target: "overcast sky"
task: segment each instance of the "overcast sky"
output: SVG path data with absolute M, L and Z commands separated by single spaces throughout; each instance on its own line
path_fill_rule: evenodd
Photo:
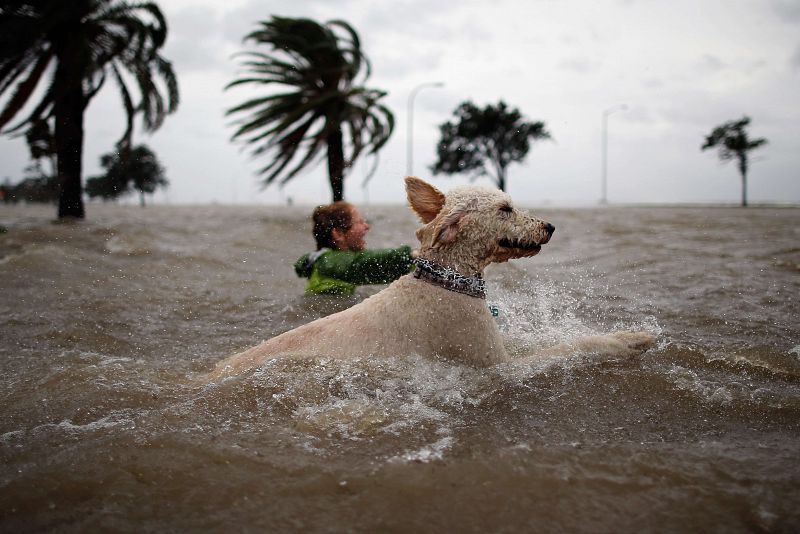
M 159 203 L 284 203 L 290 197 L 297 203 L 311 204 L 330 201 L 324 162 L 297 177 L 282 190 L 274 185 L 262 191 L 254 171 L 261 165 L 230 140 L 233 128 L 223 112 L 245 98 L 247 91 L 223 89 L 239 72 L 233 54 L 244 49 L 242 37 L 270 15 L 311 17 L 318 20 L 345 19 L 357 30 L 374 70 L 366 85 L 390 92 L 385 103 L 395 112 L 396 130 L 381 154 L 377 172 L 366 188 L 362 187 L 367 165 L 357 164 L 345 182 L 345 198 L 358 203 L 403 203 L 402 177 L 406 174 L 408 95 L 419 83 L 444 82 L 444 87 L 422 89 L 414 105 L 414 174 L 430 179 L 440 124 L 450 119 L 457 105 L 468 99 L 481 106 L 503 100 L 532 120 L 544 120 L 555 141 L 534 144 L 524 163 L 510 166 L 508 190 L 521 205 L 588 205 L 599 201 L 601 188 L 601 117 L 604 110 L 623 104 L 628 107 L 609 116 L 608 193 L 611 203 L 658 202 L 739 202 L 740 182 L 735 163 L 721 164 L 715 153 L 699 151 L 705 137 L 715 125 L 747 115 L 752 118 L 750 136 L 767 138 L 770 143 L 752 154 L 749 194 L 751 202 L 800 202 L 800 0 L 526 0 L 462 1 L 284 0 L 160 0 L 169 25 L 169 38 L 163 54 L 172 61 L 180 82 L 181 106 L 152 137 L 137 128 L 136 142 L 146 142 L 164 163 L 172 187 L 155 197 Z M 98 155 L 110 151 L 125 127 L 119 95 L 110 83 L 90 105 L 86 119 L 85 176 L 99 172 Z M 0 138 L 0 178 L 19 179 L 28 159 L 24 142 Z M 468 181 L 462 178 L 439 177 L 431 181 L 445 189 Z

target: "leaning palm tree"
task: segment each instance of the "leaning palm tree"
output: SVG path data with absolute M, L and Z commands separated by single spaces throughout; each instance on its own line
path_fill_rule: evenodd
M 747 207 L 747 175 L 749 164 L 749 152 L 767 143 L 766 138 L 750 139 L 745 128 L 750 124 L 750 118 L 746 116 L 739 120 L 727 122 L 713 129 L 711 133 L 706 138 L 701 150 L 718 147 L 718 156 L 724 162 L 736 158 L 742 181 L 742 196 L 741 207 Z
M 127 118 L 126 128 L 120 140 L 120 150 L 127 150 L 130 146 L 135 116 L 141 114 L 145 130 L 153 131 L 161 125 L 165 115 L 176 110 L 179 101 L 177 82 L 170 63 L 159 54 L 167 35 L 166 20 L 156 4 L 149 2 L 131 4 L 121 0 L 5 0 L 0 8 L 0 94 L 11 93 L 0 110 L 0 131 L 21 114 L 36 91 L 42 97 L 20 121 L 3 132 L 14 134 L 45 121 L 53 121 L 60 189 L 58 217 L 84 217 L 81 175 L 85 108 L 110 77 L 118 86 Z
M 323 25 L 308 19 L 273 17 L 268 21 L 261 21 L 257 30 L 246 36 L 244 40 L 269 47 L 269 53 L 251 51 L 243 53 L 248 74 L 230 83 L 227 88 L 246 84 L 279 88 L 266 95 L 250 99 L 229 110 L 228 114 L 242 114 L 233 137 L 253 146 L 252 155 L 257 156 L 267 155 L 272 160 L 259 171 L 265 186 L 277 180 L 283 185 L 312 163 L 323 149 L 327 149 L 328 172 L 334 201 L 343 200 L 344 175 L 362 153 L 376 154 L 389 138 L 395 125 L 392 112 L 379 102 L 387 93 L 361 86 L 370 74 L 370 64 L 361 49 L 358 34 L 344 21 L 331 21 Z

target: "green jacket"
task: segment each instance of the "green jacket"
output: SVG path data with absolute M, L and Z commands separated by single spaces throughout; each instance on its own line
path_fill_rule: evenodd
M 408 245 L 393 249 L 382 249 L 357 252 L 324 249 L 301 256 L 294 265 L 297 276 L 309 278 L 305 291 L 306 294 L 324 294 L 351 295 L 357 285 L 382 284 L 390 283 L 410 271 L 412 267 L 411 249 Z

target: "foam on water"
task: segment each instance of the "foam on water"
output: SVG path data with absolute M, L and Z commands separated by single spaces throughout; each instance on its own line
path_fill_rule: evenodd
M 0 258 L 0 264 L 13 263 L 23 263 L 26 261 L 32 261 L 51 260 L 54 258 L 76 258 L 74 250 L 67 246 L 63 246 L 55 244 L 43 244 L 45 245 L 29 246 L 19 249 L 15 252 L 8 253 L 6 256 Z
M 704 402 L 723 404 L 730 404 L 734 399 L 734 395 L 729 386 L 725 386 L 713 381 L 703 379 L 699 377 L 697 373 L 689 369 L 677 366 L 673 366 L 670 372 L 670 377 L 677 388 L 693 393 L 700 397 Z
M 459 411 L 466 406 L 479 404 L 480 400 L 480 372 L 460 366 L 434 361 L 414 355 L 399 356 L 391 359 L 320 359 L 308 362 L 302 371 L 295 361 L 275 360 L 266 363 L 250 380 L 268 394 L 260 398 L 260 407 L 265 410 L 290 410 L 292 423 L 295 428 L 310 435 L 335 436 L 352 440 L 368 439 L 379 434 L 398 436 L 408 432 L 426 428 L 439 435 L 448 435 L 452 425 L 457 423 Z
M 112 254 L 121 254 L 129 256 L 143 256 L 150 255 L 153 250 L 153 240 L 141 236 L 121 234 L 112 236 L 104 242 L 106 251 Z
M 400 456 L 390 459 L 390 462 L 408 462 L 429 463 L 427 462 L 442 460 L 447 450 L 451 449 L 455 440 L 451 436 L 447 436 L 435 442 L 416 450 L 408 452 Z

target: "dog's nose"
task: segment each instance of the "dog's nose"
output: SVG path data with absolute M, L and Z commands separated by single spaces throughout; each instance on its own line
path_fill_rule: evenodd
M 555 228 L 552 224 L 548 223 L 545 225 L 545 229 L 550 237 L 551 237 L 555 230 Z

